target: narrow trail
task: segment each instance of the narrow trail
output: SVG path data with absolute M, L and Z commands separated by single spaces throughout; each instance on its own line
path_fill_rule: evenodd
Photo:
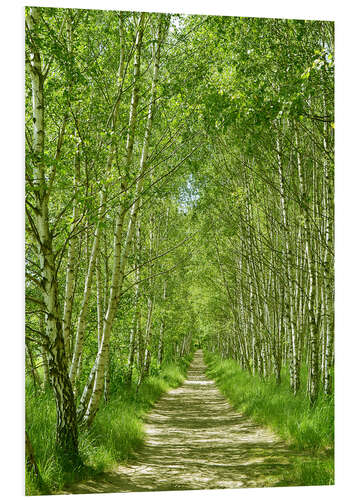
M 283 471 L 293 466 L 295 457 L 303 454 L 289 449 L 288 445 L 269 430 L 253 423 L 246 417 L 236 411 L 219 391 L 213 382 L 206 377 L 202 351 L 197 351 L 188 372 L 188 376 L 183 385 L 166 393 L 157 403 L 146 419 L 147 439 L 143 448 L 137 452 L 135 459 L 129 464 L 123 465 L 92 480 L 83 481 L 69 486 L 58 494 L 185 490 L 254 487 L 264 487 L 278 485 Z

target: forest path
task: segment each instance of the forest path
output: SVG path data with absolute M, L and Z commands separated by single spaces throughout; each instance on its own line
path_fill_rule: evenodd
M 220 392 L 214 383 L 206 377 L 202 351 L 197 351 L 188 372 L 187 378 L 181 387 L 171 390 L 160 399 L 146 418 L 146 427 L 147 438 L 145 444 L 130 464 L 122 465 L 91 480 L 87 480 L 68 486 L 60 494 L 157 491 L 257 487 L 264 487 L 278 485 L 283 471 L 292 467 L 296 456 L 302 454 L 289 449 L 287 444 L 269 430 L 254 423 L 236 411 Z

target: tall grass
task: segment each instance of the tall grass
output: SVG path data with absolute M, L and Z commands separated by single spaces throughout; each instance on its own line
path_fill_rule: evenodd
M 89 430 L 81 430 L 79 434 L 79 448 L 81 457 L 85 465 L 70 471 L 64 471 L 56 457 L 55 435 L 56 412 L 54 399 L 51 390 L 44 392 L 36 391 L 31 380 L 26 381 L 26 428 L 33 446 L 35 455 L 41 478 L 41 483 L 30 474 L 26 472 L 26 495 L 36 495 L 47 494 L 59 490 L 67 483 L 77 480 L 90 477 L 109 469 L 119 462 L 125 462 L 144 442 L 143 417 L 162 394 L 171 388 L 179 386 L 185 380 L 185 371 L 190 361 L 185 359 L 177 365 L 171 364 L 164 366 L 160 373 L 145 379 L 137 393 L 135 384 L 131 385 L 123 383 L 115 384 L 115 391 L 111 396 L 109 403 L 103 404 Z
M 218 357 L 205 353 L 205 360 L 208 366 L 207 375 L 214 379 L 223 393 L 235 408 L 252 418 L 256 422 L 269 427 L 289 443 L 295 449 L 311 452 L 311 460 L 304 460 L 297 463 L 293 472 L 283 478 L 283 484 L 299 484 L 304 485 L 333 484 L 334 478 L 334 461 L 333 457 L 334 441 L 334 402 L 332 397 L 320 396 L 315 406 L 311 408 L 307 397 L 302 388 L 298 395 L 294 397 L 289 388 L 288 372 L 283 370 L 281 383 L 278 387 L 273 378 L 264 381 L 258 376 L 254 376 L 245 371 L 233 360 L 222 360 Z

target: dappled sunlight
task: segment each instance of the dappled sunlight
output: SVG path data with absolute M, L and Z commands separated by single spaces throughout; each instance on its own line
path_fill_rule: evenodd
M 223 396 L 212 381 L 208 380 L 204 372 L 205 368 L 202 352 L 198 351 L 189 370 L 187 379 L 181 387 L 172 390 L 165 394 L 146 418 L 146 443 L 131 463 L 118 466 L 116 470 L 103 474 L 96 479 L 75 484 L 60 493 L 85 493 L 209 489 L 251 487 L 264 487 L 278 485 L 283 472 L 292 467 L 297 456 L 304 456 L 301 452 L 294 451 L 283 441 L 268 429 L 260 427 L 235 410 Z

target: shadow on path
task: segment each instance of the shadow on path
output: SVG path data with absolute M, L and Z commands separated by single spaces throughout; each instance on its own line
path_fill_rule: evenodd
M 185 490 L 275 486 L 279 483 L 283 472 L 292 467 L 297 456 L 301 457 L 303 453 L 290 450 L 287 444 L 270 431 L 255 424 L 241 414 L 236 412 L 220 392 L 212 381 L 206 377 L 202 351 L 197 351 L 188 372 L 188 377 L 182 386 L 167 393 L 159 400 L 146 419 L 146 443 L 130 464 L 122 465 L 93 479 L 70 485 L 59 494 Z

